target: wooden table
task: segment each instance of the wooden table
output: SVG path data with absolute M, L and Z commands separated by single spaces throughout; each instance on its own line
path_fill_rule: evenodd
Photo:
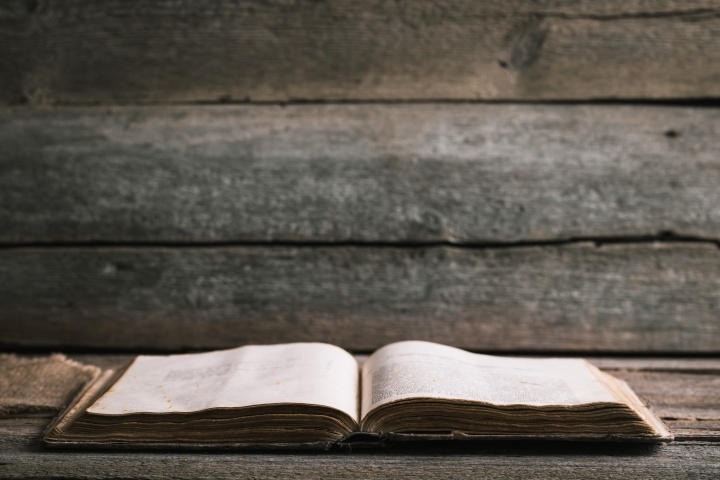
M 188 478 L 308 478 L 321 476 L 325 478 L 414 478 L 419 475 L 449 478 L 481 477 L 485 479 L 530 477 L 535 478 L 719 478 L 720 472 L 720 360 L 708 358 L 625 358 L 593 357 L 592 362 L 624 380 L 661 416 L 676 437 L 675 442 L 663 445 L 597 444 L 534 442 L 510 443 L 453 443 L 449 445 L 410 445 L 378 451 L 298 452 L 198 452 L 56 451 L 45 448 L 41 442 L 41 433 L 50 420 L 49 416 L 20 416 L 0 420 L 0 478 L 155 478 L 159 477 Z M 125 355 L 75 355 L 75 359 L 109 368 L 121 366 L 132 357 Z

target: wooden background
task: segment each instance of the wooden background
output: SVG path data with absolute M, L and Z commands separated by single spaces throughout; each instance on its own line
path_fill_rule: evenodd
M 713 106 L 720 92 L 720 7 L 715 1 L 444 1 L 170 1 L 10 0 L 0 7 L 0 349 L 44 349 L 177 351 L 303 340 L 328 341 L 360 353 L 403 338 L 425 339 L 482 351 L 714 354 L 720 353 L 720 110 Z
M 551 0 L 536 2 L 520 0 L 325 0 L 180 0 L 4 0 L 0 13 L 0 100 L 8 104 L 128 103 L 315 100 L 564 99 L 627 98 L 631 99 L 709 97 L 720 94 L 720 20 L 716 0 Z

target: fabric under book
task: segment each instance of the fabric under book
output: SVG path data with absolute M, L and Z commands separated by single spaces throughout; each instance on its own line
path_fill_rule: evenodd
M 233 448 L 326 448 L 338 444 L 419 440 L 466 439 L 557 439 L 562 440 L 669 441 L 673 437 L 658 418 L 639 399 L 626 384 L 581 359 L 535 359 L 488 356 L 428 342 L 408 341 L 388 345 L 373 353 L 361 366 L 351 354 L 336 346 L 319 343 L 301 343 L 245 347 L 205 353 L 162 356 L 139 356 L 122 372 L 105 371 L 49 426 L 44 440 L 50 446 Z

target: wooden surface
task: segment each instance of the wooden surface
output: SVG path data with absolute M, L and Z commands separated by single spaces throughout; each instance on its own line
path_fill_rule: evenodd
M 720 109 L 636 106 L 464 105 L 429 105 L 152 107 L 33 109 L 0 109 L 0 243 L 94 242 L 130 243 L 295 242 L 406 242 L 499 243 L 676 235 L 720 239 Z
M 257 246 L 227 247 L 60 247 L 7 248 L 0 250 L 0 343 L 5 347 L 168 350 L 230 347 L 247 343 L 278 343 L 294 341 L 324 341 L 357 351 L 368 351 L 397 340 L 426 339 L 474 350 L 510 351 L 639 352 L 719 353 L 720 251 L 713 243 L 681 243 L 596 245 L 585 243 L 556 246 L 498 248 L 342 246 L 317 247 Z
M 22 419 L 18 420 L 0 420 L 0 474 L 5 478 L 300 478 L 414 478 L 431 476 L 445 478 L 476 478 L 480 471 L 484 478 L 500 479 L 535 478 L 601 479 L 616 478 L 656 478 L 660 474 L 663 479 L 716 478 L 720 473 L 720 446 L 717 442 L 704 440 L 679 442 L 659 447 L 606 444 L 597 445 L 509 444 L 504 443 L 460 445 L 441 447 L 411 446 L 384 452 L 322 453 L 285 452 L 279 453 L 232 453 L 128 452 L 67 452 L 45 450 L 40 443 L 40 432 L 49 419 Z
M 377 452 L 283 453 L 101 452 L 72 452 L 47 450 L 40 443 L 40 433 L 50 418 L 13 417 L 0 420 L 0 475 L 4 478 L 153 478 L 162 477 L 185 478 L 239 478 L 252 477 L 275 478 L 348 478 L 352 477 L 415 478 L 419 476 L 460 477 L 476 477 L 481 471 L 483 478 L 550 478 L 595 479 L 618 478 L 714 478 L 720 475 L 720 414 L 716 400 L 720 394 L 720 364 L 717 359 L 642 359 L 643 365 L 637 366 L 638 359 L 598 359 L 594 362 L 613 364 L 607 371 L 626 380 L 658 412 L 677 438 L 674 443 L 660 446 L 618 444 L 456 443 L 448 446 L 414 445 Z M 110 367 L 124 364 L 130 357 L 83 355 L 76 359 Z M 700 364 L 704 365 L 705 373 L 690 373 Z M 668 362 L 677 365 L 677 370 L 668 368 Z
M 247 2 L 240 1 L 84 0 L 44 1 L 6 0 L 0 8 L 0 101 L 7 104 L 197 102 L 317 100 L 478 99 L 700 98 L 720 95 L 720 8 L 714 0 L 615 0 L 602 2 L 559 0 L 546 2 L 450 0 L 439 3 L 432 0 L 336 0 L 320 2 L 310 0 Z

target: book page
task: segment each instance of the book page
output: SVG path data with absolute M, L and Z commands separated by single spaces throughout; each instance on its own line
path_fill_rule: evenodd
M 427 342 L 409 341 L 388 345 L 375 352 L 363 366 L 362 385 L 362 417 L 373 409 L 386 403 L 404 399 L 421 397 L 463 400 L 506 405 L 513 404 L 536 405 L 573 405 L 597 402 L 619 402 L 598 379 L 583 359 L 532 359 L 501 357 L 475 354 L 451 347 Z
M 280 345 L 247 346 L 234 349 L 204 353 L 166 356 L 140 356 L 111 388 L 87 410 L 93 414 L 116 415 L 139 413 L 191 412 L 213 408 L 222 408 L 285 403 L 320 405 L 336 408 L 358 421 L 358 364 L 352 355 L 338 347 L 319 343 L 296 343 Z

